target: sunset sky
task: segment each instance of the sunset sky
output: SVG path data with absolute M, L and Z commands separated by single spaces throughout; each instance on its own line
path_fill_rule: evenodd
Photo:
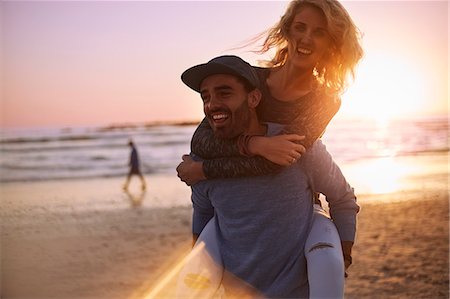
M 284 1 L 221 1 L 133 1 L 68 1 L 1 1 L 0 8 L 2 67 L 2 89 L 0 109 L 2 127 L 19 127 L 105 125 L 116 123 L 139 123 L 156 121 L 197 120 L 203 116 L 200 97 L 181 82 L 180 75 L 186 68 L 224 54 L 237 54 L 255 65 L 260 57 L 249 52 L 252 48 L 233 50 L 278 21 L 288 3 Z M 343 3 L 364 35 L 363 44 L 366 54 L 358 69 L 356 79 L 343 98 L 344 104 L 337 116 L 382 119 L 448 113 L 448 1 L 344 1 Z

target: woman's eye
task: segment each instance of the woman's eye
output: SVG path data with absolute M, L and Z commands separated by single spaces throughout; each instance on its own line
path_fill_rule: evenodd
M 303 24 L 298 24 L 294 26 L 294 29 L 299 32 L 304 32 L 306 30 L 306 26 Z
M 315 32 L 315 36 L 319 38 L 322 38 L 326 36 L 327 35 L 326 31 L 322 30 L 319 30 Z

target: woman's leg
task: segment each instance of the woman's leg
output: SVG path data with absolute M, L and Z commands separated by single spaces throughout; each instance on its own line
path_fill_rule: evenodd
M 313 224 L 305 245 L 305 254 L 307 261 L 309 288 L 310 286 L 310 298 L 343 298 L 344 292 L 344 263 L 340 239 L 336 227 L 324 210 L 320 206 L 316 204 L 314 208 Z
M 213 217 L 204 228 L 199 237 L 192 250 L 186 258 L 186 263 L 183 267 L 178 277 L 177 286 L 177 298 L 212 298 L 220 287 L 223 275 L 223 267 L 216 234 L 215 221 Z

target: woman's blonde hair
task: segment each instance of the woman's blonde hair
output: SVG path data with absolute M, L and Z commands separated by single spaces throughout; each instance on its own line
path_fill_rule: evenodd
M 355 69 L 358 62 L 363 56 L 363 52 L 360 42 L 361 35 L 345 8 L 337 0 L 293 0 L 289 5 L 285 13 L 277 24 L 259 36 L 266 36 L 264 43 L 258 53 L 262 54 L 274 48 L 276 51 L 272 59 L 265 62 L 266 66 L 272 67 L 281 66 L 287 61 L 288 55 L 288 32 L 296 14 L 305 6 L 313 6 L 319 8 L 324 14 L 327 20 L 328 32 L 331 38 L 331 47 L 326 53 L 323 59 L 316 64 L 313 73 L 320 84 L 332 92 L 341 93 L 345 90 L 349 74 L 354 79 Z

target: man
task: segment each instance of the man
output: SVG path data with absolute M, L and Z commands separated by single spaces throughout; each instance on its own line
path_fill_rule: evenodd
M 133 141 L 130 139 L 128 143 L 129 146 L 131 150 L 130 154 L 129 165 L 129 171 L 125 182 L 123 188 L 127 192 L 128 188 L 132 175 L 136 175 L 140 178 L 141 182 L 141 189 L 144 190 L 146 189 L 146 185 L 145 180 L 141 172 L 138 154 L 136 147 Z
M 303 157 L 300 161 L 286 168 L 276 175 L 231 179 L 222 179 L 201 181 L 192 187 L 193 217 L 193 229 L 194 239 L 203 231 L 209 221 L 213 219 L 208 225 L 208 232 L 212 224 L 215 241 L 220 249 L 221 264 L 225 270 L 224 285 L 227 295 L 235 285 L 236 280 L 227 279 L 227 277 L 242 279 L 243 285 L 253 287 L 256 291 L 253 295 L 279 298 L 308 297 L 308 286 L 305 256 L 303 249 L 312 223 L 313 209 L 312 201 L 314 190 L 323 193 L 332 201 L 336 201 L 335 214 L 341 219 L 346 219 L 342 222 L 349 234 L 354 238 L 357 208 L 353 192 L 321 143 L 317 142 Z M 255 108 L 257 107 L 261 98 L 258 78 L 251 66 L 236 56 L 221 56 L 201 65 L 195 66 L 185 71 L 182 76 L 183 82 L 194 90 L 200 93 L 204 106 L 204 112 L 216 136 L 225 139 L 235 138 L 241 134 L 256 135 L 275 135 L 281 131 L 281 125 L 259 123 Z

